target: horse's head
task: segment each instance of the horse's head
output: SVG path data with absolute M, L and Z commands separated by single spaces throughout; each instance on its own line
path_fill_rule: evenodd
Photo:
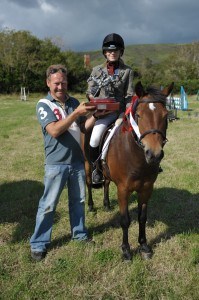
M 145 91 L 140 81 L 135 85 L 135 92 L 139 98 L 135 113 L 135 118 L 136 118 L 139 129 L 141 135 L 139 140 L 144 150 L 145 156 L 147 163 L 152 164 L 160 162 L 164 155 L 163 148 L 166 142 L 167 118 L 168 112 L 166 108 L 166 98 L 170 93 L 173 87 L 173 83 L 162 91 L 158 89 L 153 87 L 149 88 Z

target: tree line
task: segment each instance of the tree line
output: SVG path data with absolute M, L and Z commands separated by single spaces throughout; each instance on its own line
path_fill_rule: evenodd
M 148 85 L 152 84 L 154 82 L 161 86 L 162 85 L 167 85 L 171 82 L 175 82 L 174 92 L 179 92 L 182 85 L 188 94 L 196 94 L 199 89 L 199 42 L 195 42 L 188 44 L 180 45 L 177 51 L 166 58 L 159 63 L 155 64 L 147 57 L 143 60 L 142 64 L 138 71 L 138 77 L 142 78 L 143 82 Z
M 54 43 L 54 42 L 47 38 L 43 40 L 37 38 L 27 31 L 18 31 L 7 29 L 0 32 L 0 93 L 14 93 L 20 91 L 21 86 L 28 88 L 30 92 L 43 92 L 47 91 L 45 80 L 45 72 L 49 65 L 54 64 L 63 64 L 67 66 L 69 78 L 69 89 L 77 92 L 81 92 L 85 91 L 87 85 L 86 81 L 91 71 L 84 68 L 84 64 L 83 57 L 77 53 L 70 51 L 61 51 L 60 47 Z
M 48 38 L 44 39 L 40 39 L 34 36 L 28 31 L 18 31 L 5 29 L 0 32 L 0 93 L 16 93 L 20 91 L 21 86 L 28 88 L 30 92 L 47 92 L 45 80 L 45 72 L 48 66 L 55 63 L 60 63 L 67 66 L 69 78 L 69 90 L 74 92 L 85 93 L 87 86 L 87 80 L 92 69 L 84 67 L 84 58 L 82 54 L 71 51 L 63 51 L 57 43 Z M 132 66 L 135 74 L 134 81 L 141 80 L 145 85 L 150 85 L 155 83 L 159 85 L 166 85 L 174 80 L 176 91 L 179 91 L 181 85 L 183 85 L 187 93 L 192 94 L 196 94 L 199 88 L 199 42 L 194 42 L 187 45 L 183 45 L 178 49 L 178 53 L 175 53 L 159 63 L 153 63 L 147 56 L 139 67 L 134 67 L 132 62 L 128 60 L 128 64 Z

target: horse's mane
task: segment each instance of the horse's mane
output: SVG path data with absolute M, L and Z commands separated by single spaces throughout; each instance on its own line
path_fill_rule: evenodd
M 152 98 L 153 96 L 153 102 L 160 102 L 164 105 L 166 105 L 166 95 L 163 94 L 161 90 L 155 87 L 148 87 L 146 90 L 146 94 L 151 96 Z

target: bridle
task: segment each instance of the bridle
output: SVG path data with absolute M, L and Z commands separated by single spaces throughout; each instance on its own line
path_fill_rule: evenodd
M 163 101 L 159 100 L 154 100 L 147 98 L 145 99 L 137 99 L 132 108 L 129 122 L 130 122 L 133 129 L 133 133 L 136 143 L 142 148 L 144 148 L 144 146 L 142 142 L 142 140 L 146 135 L 150 134 L 154 134 L 156 133 L 162 136 L 163 142 L 163 146 L 165 145 L 168 140 L 167 139 L 165 133 L 164 133 L 160 130 L 155 128 L 151 128 L 151 129 L 145 131 L 144 133 L 140 134 L 139 129 L 138 121 L 138 117 L 136 114 L 137 107 L 142 103 L 160 103 L 164 105 L 165 107 L 165 103 Z M 137 127 L 136 125 L 137 123 Z M 138 128 L 135 128 L 136 127 Z

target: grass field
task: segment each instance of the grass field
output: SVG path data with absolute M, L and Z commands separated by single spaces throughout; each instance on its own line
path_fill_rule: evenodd
M 39 199 L 43 190 L 43 164 L 44 160 L 43 145 L 41 130 L 35 115 L 35 107 L 40 95 L 32 95 L 27 102 L 20 101 L 18 96 L 6 96 L 0 95 L 1 108 L 0 113 L 0 164 L 1 168 L 0 177 L 0 300 L 28 299 L 78 299 L 111 300 L 116 299 L 127 300 L 154 300 L 165 299 L 180 300 L 199 299 L 199 238 L 198 234 L 199 204 L 199 103 L 195 96 L 189 97 L 189 111 L 178 111 L 179 120 L 169 123 L 168 134 L 168 142 L 165 147 L 165 157 L 161 164 L 164 170 L 159 176 L 156 182 L 154 192 L 149 204 L 147 228 L 148 241 L 153 248 L 154 254 L 151 260 L 143 261 L 137 252 L 138 245 L 137 241 L 138 233 L 136 193 L 132 195 L 129 204 L 130 213 L 132 220 L 129 232 L 129 240 L 134 252 L 133 260 L 128 263 L 122 261 L 120 245 L 122 236 L 119 224 L 117 199 L 115 186 L 111 184 L 110 196 L 112 208 L 111 212 L 104 212 L 102 202 L 102 190 L 94 190 L 96 213 L 89 213 L 86 208 L 86 219 L 88 228 L 95 241 L 95 245 L 84 245 L 70 241 L 67 199 L 67 191 L 63 192 L 57 210 L 53 229 L 52 244 L 49 252 L 44 261 L 37 263 L 33 262 L 30 257 L 29 239 L 34 229 L 36 213 Z M 82 101 L 83 95 L 78 96 Z

